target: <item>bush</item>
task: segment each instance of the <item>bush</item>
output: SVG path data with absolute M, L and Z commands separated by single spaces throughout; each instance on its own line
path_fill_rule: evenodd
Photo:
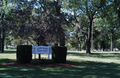
M 30 45 L 20 45 L 18 46 L 17 47 L 17 62 L 20 63 L 30 63 L 30 62 L 32 59 L 32 46 Z
M 65 63 L 66 61 L 67 51 L 67 47 L 58 46 L 54 46 L 53 48 L 52 46 L 52 57 L 53 63 Z
M 40 59 L 34 59 L 36 60 L 33 60 L 32 59 L 31 64 L 37 65 L 44 64 L 52 64 L 53 63 L 52 60 L 48 59 L 42 59 L 38 60 Z

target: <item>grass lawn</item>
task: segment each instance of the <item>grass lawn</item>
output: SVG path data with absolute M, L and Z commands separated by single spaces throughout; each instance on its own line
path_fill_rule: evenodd
M 73 62 L 77 66 L 69 67 L 71 66 L 65 67 L 26 67 L 8 66 L 4 66 L 3 64 L 15 61 L 16 59 L 16 51 L 14 50 L 6 50 L 5 53 L 0 53 L 0 78 L 119 78 L 120 76 L 120 53 L 118 52 L 94 52 L 90 55 L 86 55 L 85 52 L 80 52 L 74 51 L 76 52 L 68 51 L 67 56 L 67 61 Z M 47 57 L 47 55 L 43 55 L 42 57 Z

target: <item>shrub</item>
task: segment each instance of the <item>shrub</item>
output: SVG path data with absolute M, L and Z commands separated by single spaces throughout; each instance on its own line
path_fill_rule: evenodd
M 17 47 L 17 62 L 20 63 L 30 63 L 30 62 L 32 59 L 32 46 L 30 45 L 20 45 L 18 46 Z
M 53 47 L 52 48 L 52 57 L 53 63 L 65 63 L 66 61 L 67 51 L 67 47 L 59 46 L 55 46 Z
M 34 59 L 36 60 L 33 60 L 32 59 L 31 64 L 37 65 L 44 64 L 52 64 L 53 63 L 52 60 L 48 59 L 42 59 L 38 60 L 40 59 Z

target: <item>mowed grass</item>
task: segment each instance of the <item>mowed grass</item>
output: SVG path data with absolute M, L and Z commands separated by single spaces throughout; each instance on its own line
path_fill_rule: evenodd
M 9 51 L 11 50 L 6 50 L 5 53 L 0 53 L 0 78 L 119 78 L 120 76 L 120 53 L 118 52 L 92 52 L 92 54 L 90 55 L 84 53 L 86 52 L 68 51 L 67 54 L 67 61 L 76 64 L 76 66 L 70 67 L 71 66 L 63 67 L 29 67 L 23 66 L 25 67 L 9 66 L 4 66 L 3 64 L 11 62 L 16 61 L 16 52 L 15 50 Z M 42 55 L 42 57 L 46 57 L 47 59 L 47 55 Z

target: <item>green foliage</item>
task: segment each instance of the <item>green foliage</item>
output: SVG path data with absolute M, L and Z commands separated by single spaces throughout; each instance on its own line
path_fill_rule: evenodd
M 0 23 L 1 21 L 0 25 L 4 28 L 5 28 L 5 35 L 8 36 L 10 35 L 15 37 L 11 39 L 6 38 L 5 42 L 7 43 L 15 38 L 17 39 L 15 40 L 16 44 L 18 44 L 23 41 L 25 40 L 29 40 L 32 44 L 35 44 L 35 40 L 34 42 L 33 40 L 38 38 L 40 35 L 45 37 L 45 41 L 48 42 L 60 41 L 61 35 L 60 33 L 64 33 L 61 31 L 63 31 L 67 34 L 65 36 L 62 34 L 67 39 L 66 45 L 70 46 L 70 48 L 75 47 L 78 45 L 85 45 L 85 40 L 88 36 L 90 32 L 88 32 L 88 31 L 90 24 L 88 23 L 93 21 L 88 21 L 93 19 L 93 15 L 94 16 L 96 21 L 94 24 L 93 30 L 94 40 L 95 41 L 94 43 L 95 47 L 96 45 L 100 46 L 100 44 L 101 40 L 105 40 L 108 45 L 110 45 L 110 40 L 111 30 L 113 30 L 114 34 L 113 32 L 114 37 L 113 38 L 113 42 L 119 42 L 117 41 L 120 37 L 117 36 L 116 33 L 118 34 L 120 31 L 116 29 L 119 29 L 120 21 L 120 5 L 119 7 L 120 1 L 118 0 L 28 0 L 1 0 L 0 3 Z M 70 18 L 74 18 L 71 22 Z M 3 15 L 3 22 L 1 20 Z M 71 15 L 69 18 L 69 14 L 71 13 Z M 4 24 L 2 25 L 1 25 L 2 23 Z M 66 31 L 64 31 L 65 28 Z M 62 41 L 63 39 L 63 38 L 61 39 Z M 117 44 L 115 47 L 117 46 L 118 48 Z M 71 35 L 72 32 L 72 36 Z
M 65 63 L 66 61 L 67 51 L 67 47 L 58 46 L 54 46 L 53 48 L 52 46 L 52 57 L 53 63 Z
M 17 57 L 17 62 L 20 63 L 30 63 L 30 62 L 32 59 L 32 46 L 30 45 L 18 45 L 17 48 L 17 55 L 16 53 Z

